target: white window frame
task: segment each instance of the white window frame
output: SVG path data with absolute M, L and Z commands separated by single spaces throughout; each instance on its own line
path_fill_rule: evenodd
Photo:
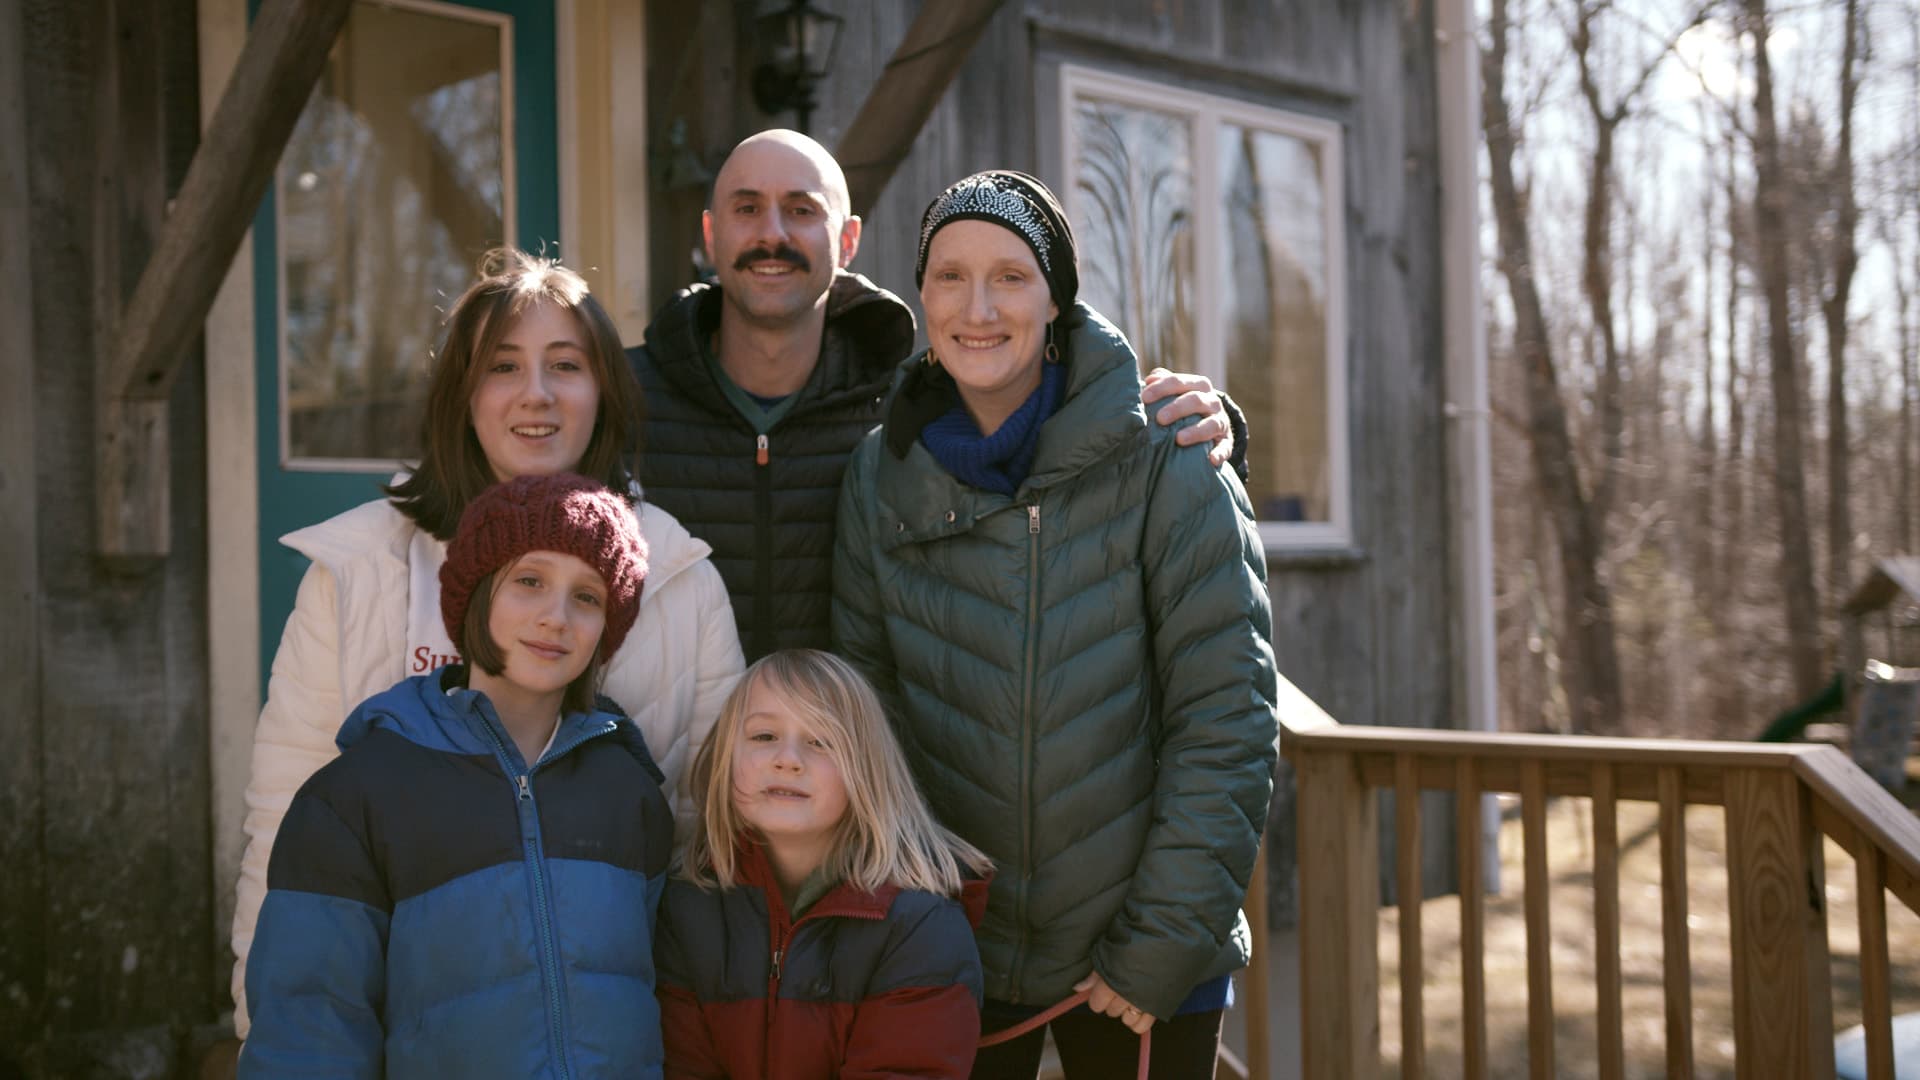
M 1079 99 L 1090 98 L 1182 116 L 1190 122 L 1193 139 L 1195 294 L 1203 306 L 1195 310 L 1193 368 L 1227 390 L 1224 321 L 1217 305 L 1225 294 L 1216 239 L 1222 235 L 1218 143 L 1221 122 L 1273 132 L 1315 144 L 1319 151 L 1325 237 L 1327 402 L 1330 503 L 1328 521 L 1259 523 L 1262 540 L 1269 548 L 1345 548 L 1352 544 L 1349 440 L 1344 196 L 1342 127 L 1335 122 L 1064 62 L 1060 68 L 1060 168 L 1069 215 L 1076 213 L 1077 189 L 1074 169 L 1080 155 L 1073 114 Z
M 282 238 L 286 236 L 284 182 L 281 167 L 275 166 L 275 285 L 277 368 L 275 407 L 279 414 L 278 449 L 281 468 L 296 472 L 357 473 L 382 475 L 413 467 L 413 461 L 382 458 L 295 457 L 292 453 L 288 397 L 291 358 L 287 335 L 287 260 Z M 515 94 L 517 76 L 514 63 L 514 21 L 509 14 L 433 0 L 379 0 L 382 7 L 488 25 L 499 30 L 501 86 L 500 115 L 504 244 L 517 247 L 517 187 L 515 133 Z

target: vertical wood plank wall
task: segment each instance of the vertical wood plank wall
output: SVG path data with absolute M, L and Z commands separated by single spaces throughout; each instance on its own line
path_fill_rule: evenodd
M 198 136 L 193 6 L 153 0 L 26 0 L 10 7 L 4 34 L 22 32 L 26 47 L 3 70 L 25 84 L 24 132 L 9 118 L 0 154 L 30 169 L 29 226 L 6 234 L 32 255 L 32 273 L 7 276 L 31 306 L 30 378 L 9 382 L 9 410 L 23 397 L 38 418 L 27 454 L 6 462 L 9 531 L 24 519 L 37 608 L 26 606 L 38 651 L 7 649 L 6 667 L 32 662 L 20 681 L 7 678 L 8 788 L 5 805 L 27 813 L 7 820 L 8 847 L 32 848 L 0 888 L 0 928 L 24 927 L 37 947 L 40 972 L 23 971 L 27 1005 L 0 1004 L 9 1027 L 0 1041 L 50 1075 L 93 1075 L 93 1054 L 170 1063 L 184 1058 L 171 1032 L 216 1016 L 225 973 L 213 970 L 208 799 L 204 414 L 199 364 L 189 364 L 169 401 L 172 554 L 164 559 L 108 565 L 94 554 L 95 362 L 142 265 Z M 20 775 L 16 765 L 38 741 L 40 770 Z M 9 969 L 22 958 L 6 946 Z
M 0 643 L 0 687 L 6 687 L 7 703 L 0 711 L 0 851 L 0 864 L 8 869 L 0 885 L 0 1075 L 15 1075 L 22 1066 L 9 1058 L 6 1034 L 39 1028 L 45 1001 L 45 929 L 39 654 L 39 534 L 36 504 L 36 407 L 32 296 L 17 284 L 28 280 L 30 244 L 0 243 L 0 279 L 16 286 L 0 290 L 0 384 L 10 389 L 0 396 L 0 497 L 9 507 L 0 517 Z M 19 4 L 0 4 L 0 236 L 26 237 L 30 226 L 25 26 Z
M 1345 127 L 1347 322 L 1354 545 L 1345 551 L 1269 552 L 1275 643 L 1281 670 L 1332 715 L 1351 723 L 1443 728 L 1455 724 L 1456 647 L 1451 604 L 1441 321 L 1438 139 L 1432 6 L 1379 0 L 1355 2 L 1117 5 L 1101 0 L 1010 0 L 997 14 L 870 214 L 853 268 L 917 306 L 912 273 L 920 214 L 934 193 L 965 174 L 988 167 L 1017 167 L 1063 188 L 1057 68 L 1068 62 L 1337 121 Z M 735 140 L 763 127 L 791 125 L 793 117 L 759 113 L 747 91 L 752 57 L 744 46 L 756 3 L 737 0 L 701 5 L 648 4 L 649 125 L 656 160 L 666 152 L 668 131 L 679 123 L 706 169 L 716 170 Z M 834 9 L 846 19 L 831 77 L 820 89 L 811 134 L 833 147 L 918 10 L 897 0 L 842 0 Z M 654 301 L 663 301 L 690 279 L 687 252 L 697 244 L 705 188 L 656 188 L 651 207 Z M 1270 903 L 1279 920 L 1291 923 L 1295 904 L 1291 770 L 1283 764 L 1268 832 Z M 1454 836 L 1447 798 L 1427 797 L 1420 818 L 1423 889 L 1429 896 L 1454 890 Z M 1396 892 L 1391 796 L 1385 797 L 1379 871 L 1387 898 Z

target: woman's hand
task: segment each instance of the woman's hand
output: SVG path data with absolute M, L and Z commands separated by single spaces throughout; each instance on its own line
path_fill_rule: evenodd
M 1217 467 L 1231 459 L 1234 447 L 1231 423 L 1224 411 L 1221 396 L 1206 376 L 1175 373 L 1157 366 L 1147 374 L 1141 397 L 1144 404 L 1149 405 L 1167 398 L 1173 399 L 1153 412 L 1155 420 L 1162 425 L 1169 425 L 1187 416 L 1198 415 L 1201 420 L 1177 433 L 1176 440 L 1181 446 L 1210 442 L 1209 459 Z
M 1137 1008 L 1113 990 L 1096 970 L 1075 984 L 1075 992 L 1089 991 L 1088 1005 L 1095 1012 L 1111 1016 L 1118 1019 L 1136 1034 L 1144 1035 L 1156 1021 L 1155 1017 Z

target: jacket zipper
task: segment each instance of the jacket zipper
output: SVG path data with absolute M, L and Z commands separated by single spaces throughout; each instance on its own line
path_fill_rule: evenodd
M 768 1048 L 776 1045 L 775 1028 L 779 1012 L 778 1003 L 784 951 L 791 939 L 793 926 L 789 921 L 790 916 L 784 909 L 784 903 L 770 893 L 768 899 L 770 919 L 771 949 L 766 1000 L 765 1035 Z M 779 904 L 779 911 L 775 912 L 775 904 Z
M 756 436 L 754 483 L 754 615 L 751 640 L 744 643 L 751 659 L 773 652 L 773 609 L 772 524 L 770 453 L 769 436 L 763 433 Z
M 766 1045 L 775 1046 L 774 1030 L 779 1012 L 778 1003 L 785 956 L 800 926 L 814 919 L 874 917 L 825 907 L 828 903 L 828 896 L 818 899 L 799 920 L 794 920 L 786 909 L 784 900 L 775 896 L 777 886 L 766 885 L 771 948 L 766 999 Z
M 531 788 L 531 774 L 539 767 L 540 761 L 518 774 L 499 735 L 490 722 L 483 724 L 504 769 L 513 777 L 524 851 L 532 885 L 542 976 L 546 983 L 549 1026 L 560 1077 L 564 1080 L 571 1075 L 568 1047 L 564 1035 L 564 1007 L 558 961 L 558 951 L 550 907 L 550 888 L 544 873 L 544 856 L 540 836 L 538 810 Z M 556 759 L 588 740 L 613 729 L 609 727 L 563 745 L 556 745 L 548 759 Z
M 1029 544 L 1028 611 L 1021 711 L 1020 816 L 1021 851 L 1020 860 L 1021 879 L 1018 884 L 1015 918 L 1016 940 L 1009 1000 L 1013 1005 L 1021 1002 L 1021 978 L 1027 946 L 1027 906 L 1032 868 L 1032 811 L 1033 705 L 1039 610 L 1040 550 L 1040 508 L 1037 501 L 1027 506 Z

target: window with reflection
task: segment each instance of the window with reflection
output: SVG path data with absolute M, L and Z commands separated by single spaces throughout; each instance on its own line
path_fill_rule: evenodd
M 481 252 L 514 239 L 511 146 L 510 26 L 505 17 L 438 4 L 356 3 L 282 157 L 277 178 L 280 322 L 282 460 L 291 467 L 382 470 L 416 455 L 429 361 L 444 310 L 469 282 Z
M 1138 350 L 1143 364 L 1204 373 L 1228 390 L 1246 413 L 1252 435 L 1249 491 L 1269 544 L 1324 545 L 1350 543 L 1346 431 L 1343 250 L 1338 126 L 1326 121 L 1069 65 L 1061 70 L 1068 208 L 1081 246 L 1081 297 L 1116 323 Z
M 1194 282 L 1192 136 L 1186 117 L 1096 99 L 1084 99 L 1075 112 L 1081 147 L 1074 184 L 1074 224 L 1082 265 L 1082 295 L 1124 330 L 1141 355 L 1191 357 L 1194 351 L 1191 293 Z

